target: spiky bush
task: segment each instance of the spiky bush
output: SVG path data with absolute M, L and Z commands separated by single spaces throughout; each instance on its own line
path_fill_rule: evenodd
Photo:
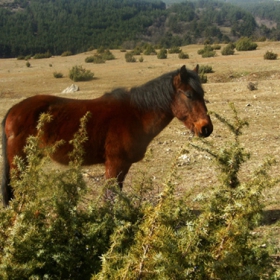
M 271 51 L 267 51 L 264 55 L 264 59 L 267 60 L 276 60 L 278 56 L 278 54 L 274 53 Z
M 234 50 L 235 46 L 233 44 L 229 44 L 227 45 L 222 49 L 221 54 L 226 56 L 227 55 L 233 55 L 235 51 Z
M 239 39 L 236 43 L 236 50 L 241 51 L 247 51 L 256 50 L 257 46 L 258 47 L 257 43 L 253 42 L 252 41 L 250 38 L 246 37 L 243 37 Z
M 114 60 L 115 58 L 115 57 L 110 50 L 105 50 L 101 55 L 102 59 L 105 60 Z
M 207 153 L 212 156 L 220 171 L 220 182 L 208 195 L 204 194 L 197 197 L 201 203 L 202 211 L 200 215 L 196 217 L 185 205 L 184 199 L 175 199 L 173 179 L 176 174 L 175 167 L 165 183 L 166 187 L 159 197 L 155 206 L 147 204 L 143 211 L 144 217 L 138 225 L 132 224 L 125 221 L 119 221 L 119 226 L 111 236 L 111 247 L 102 258 L 102 270 L 91 280 L 108 279 L 227 279 L 233 280 L 238 279 L 269 279 L 274 274 L 270 259 L 266 250 L 259 245 L 252 231 L 260 221 L 263 206 L 261 202 L 261 193 L 268 187 L 272 187 L 276 182 L 267 173 L 273 161 L 269 160 L 253 174 L 251 179 L 241 182 L 238 175 L 241 165 L 247 161 L 249 155 L 238 141 L 243 128 L 247 123 L 239 119 L 234 110 L 235 118 L 232 124 L 216 114 L 214 115 L 224 123 L 233 134 L 235 140 L 226 147 L 215 147 L 210 143 L 204 142 L 205 147 L 194 145 L 195 148 Z
M 199 72 L 199 76 L 201 83 L 207 83 L 208 79 L 207 75 L 205 75 L 202 71 L 200 74 Z
M 102 57 L 101 55 L 97 54 L 90 56 L 85 58 L 85 62 L 87 63 L 91 63 L 98 64 L 105 63 L 105 61 Z
M 199 73 L 213 73 L 213 70 L 212 66 L 208 65 L 200 65 L 199 68 Z
M 49 52 L 51 51 L 47 51 L 46 53 L 36 53 L 33 58 L 36 59 L 40 59 L 49 58 L 53 55 Z
M 130 62 L 128 63 L 132 62 L 136 62 L 136 58 L 134 57 L 133 52 L 128 52 L 126 53 L 125 54 L 125 58 L 126 62 Z
M 60 55 L 63 57 L 67 56 L 71 56 L 74 54 L 70 51 L 65 51 Z
M 213 57 L 217 54 L 216 53 L 212 46 L 209 45 L 205 45 L 203 49 L 199 49 L 198 51 L 198 55 L 199 54 L 204 58 L 209 57 Z
M 268 160 L 246 180 L 239 177 L 240 167 L 248 162 L 249 154 L 240 142 L 240 136 L 247 123 L 238 117 L 233 106 L 233 122 L 228 121 L 218 114 L 211 113 L 233 134 L 229 141 L 222 147 L 206 140 L 191 145 L 196 149 L 211 156 L 219 174 L 219 182 L 214 186 L 209 186 L 210 191 L 197 196 L 201 211 L 199 216 L 186 206 L 186 197 L 175 195 L 175 184 L 177 160 L 182 152 L 175 157 L 170 167 L 170 173 L 163 181 L 164 191 L 156 198 L 149 198 L 148 193 L 153 187 L 153 183 L 145 174 L 136 181 L 131 193 L 119 192 L 114 180 L 109 181 L 106 186 L 114 195 L 114 202 L 97 198 L 89 200 L 87 190 L 81 171 L 83 144 L 87 139 L 86 127 L 90 114 L 86 115 L 81 121 L 80 128 L 72 141 L 73 151 L 70 155 L 71 161 L 69 169 L 61 172 L 42 167 L 49 157 L 42 158 L 42 154 L 51 155 L 63 142 L 59 142 L 53 147 L 48 147 L 43 150 L 39 148 L 45 122 L 51 121 L 51 115 L 42 115 L 38 125 L 39 135 L 29 138 L 26 148 L 27 161 L 17 158 L 15 162 L 20 173 L 13 177 L 12 184 L 15 190 L 15 197 L 9 208 L 0 211 L 0 278 L 5 279 L 128 279 L 190 279 L 194 280 L 209 279 L 244 279 L 248 280 L 263 279 L 278 279 L 271 265 L 271 260 L 266 249 L 261 246 L 252 232 L 260 220 L 263 207 L 262 200 L 262 193 L 275 184 L 276 180 L 270 177 L 268 172 L 273 160 Z M 227 133 L 228 140 L 231 133 Z
M 156 50 L 154 46 L 150 44 L 147 44 L 145 47 L 145 48 L 143 52 L 144 55 L 155 55 L 157 54 Z
M 182 50 L 178 47 L 173 47 L 169 49 L 168 52 L 170 54 L 172 54 L 177 53 L 178 54 L 182 52 Z
M 213 46 L 212 44 L 212 48 L 215 50 L 220 50 L 221 48 L 222 47 L 218 44 L 214 44 Z
M 183 52 L 182 50 L 178 55 L 178 58 L 181 59 L 188 59 L 189 57 L 189 55 L 188 54 Z
M 164 48 L 160 49 L 160 50 L 157 55 L 157 58 L 160 59 L 166 59 L 167 57 L 167 50 Z
M 60 72 L 54 72 L 53 75 L 55 78 L 63 78 L 63 74 Z
M 74 81 L 76 82 L 79 81 L 88 81 L 93 79 L 94 74 L 89 70 L 84 69 L 82 66 L 76 66 L 78 65 L 72 67 L 72 68 L 69 72 L 69 78 Z

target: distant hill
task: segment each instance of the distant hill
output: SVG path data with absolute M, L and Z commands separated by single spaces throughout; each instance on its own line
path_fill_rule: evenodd
M 0 57 L 12 57 L 31 54 L 49 52 L 56 55 L 68 50 L 73 53 L 77 53 L 102 46 L 108 48 L 132 48 L 139 43 L 152 43 L 166 48 L 200 42 L 207 40 L 211 42 L 224 42 L 235 40 L 241 36 L 271 36 L 278 37 L 269 30 L 259 28 L 253 15 L 244 9 L 222 1 L 204 1 L 200 0 L 191 2 L 171 3 L 176 1 L 138 0 L 13 0 L 0 0 Z

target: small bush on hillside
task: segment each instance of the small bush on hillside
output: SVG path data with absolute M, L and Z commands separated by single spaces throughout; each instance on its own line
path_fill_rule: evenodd
M 154 46 L 150 44 L 146 45 L 146 46 L 143 52 L 144 55 L 155 55 L 157 54 L 156 50 Z
M 53 75 L 55 78 L 63 78 L 63 74 L 59 72 L 54 72 Z
M 62 53 L 61 56 L 63 57 L 67 56 L 71 56 L 74 54 L 70 51 L 66 51 Z
M 106 48 L 102 46 L 100 46 L 97 50 L 98 55 L 99 54 L 103 54 L 105 52 Z
M 102 59 L 105 60 L 114 60 L 115 58 L 115 57 L 110 50 L 105 50 L 101 55 Z
M 97 54 L 101 56 L 103 60 L 111 60 L 115 59 L 115 57 L 109 49 L 105 49 L 102 45 L 101 47 L 97 49 Z
M 140 61 L 142 63 L 144 60 L 143 56 L 142 55 L 139 59 L 139 63 Z
M 209 45 L 205 45 L 203 49 L 199 49 L 198 52 L 198 54 L 202 55 L 203 58 L 209 57 L 213 57 L 217 54 L 216 53 L 213 48 L 213 47 Z
M 131 51 L 133 55 L 140 55 L 143 51 L 141 47 L 139 46 L 137 46 Z
M 199 68 L 199 73 L 213 73 L 213 70 L 212 66 L 208 65 L 200 65 Z
M 97 54 L 90 56 L 85 58 L 85 62 L 88 63 L 93 63 L 98 64 L 105 63 L 105 61 L 102 57 L 101 55 Z
M 89 70 L 84 69 L 82 66 L 73 66 L 71 70 L 69 72 L 69 78 L 74 81 L 76 82 L 79 81 L 88 81 L 93 79 L 94 74 Z
M 218 44 L 213 44 L 215 45 L 212 45 L 213 50 L 220 50 L 221 48 L 222 47 Z
M 39 53 L 35 54 L 33 58 L 36 59 L 40 59 L 49 58 L 53 55 L 48 51 L 45 53 Z
M 168 51 L 169 54 L 172 54 L 177 53 L 178 54 L 182 52 L 182 50 L 178 47 L 175 46 L 175 47 L 170 48 Z
M 258 45 L 256 43 L 252 42 L 252 40 L 247 37 L 243 37 L 239 39 L 236 43 L 236 50 L 241 51 L 247 51 L 256 50 L 256 49 Z
M 202 54 L 202 58 L 213 57 L 217 54 L 216 53 L 215 51 L 206 51 Z
M 235 51 L 234 50 L 235 46 L 231 44 L 226 45 L 223 49 L 222 48 L 221 54 L 226 56 L 227 55 L 233 55 Z
M 164 49 L 162 49 L 158 52 L 157 57 L 159 59 L 166 59 L 167 57 L 167 50 L 163 48 Z
M 130 62 L 128 63 L 132 62 L 136 62 L 136 58 L 134 56 L 132 52 L 128 52 L 125 54 L 125 58 L 126 62 Z
M 25 60 L 30 60 L 32 57 L 32 55 L 27 55 L 26 57 L 25 55 Z
M 267 51 L 264 55 L 264 59 L 267 60 L 276 60 L 278 56 L 279 55 L 270 51 Z
M 206 76 L 203 72 L 199 74 L 199 77 L 202 84 L 207 83 L 208 80 L 207 75 Z
M 20 54 L 17 58 L 17 60 L 25 60 L 25 56 L 21 55 Z
M 178 58 L 181 59 L 189 59 L 189 55 L 188 54 L 183 52 L 182 50 L 178 55 Z
M 26 67 L 29 67 L 27 68 L 31 67 L 31 65 L 29 61 L 26 62 Z
M 93 63 L 94 59 L 94 58 L 93 54 L 92 56 L 86 57 L 85 60 L 86 63 Z

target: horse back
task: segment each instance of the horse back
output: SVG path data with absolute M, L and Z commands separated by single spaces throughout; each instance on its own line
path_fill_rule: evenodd
M 47 95 L 38 95 L 26 99 L 13 106 L 9 111 L 6 117 L 4 128 L 10 150 L 13 149 L 10 153 L 14 155 L 24 156 L 23 151 L 28 135 L 36 135 L 38 121 L 41 114 L 46 113 L 50 114 L 52 118 L 51 122 L 44 124 L 41 145 L 45 146 L 52 145 L 57 141 L 64 140 L 64 143 L 52 156 L 54 160 L 65 165 L 69 163 L 69 154 L 73 148 L 69 141 L 73 139 L 74 135 L 78 130 L 80 125 L 80 120 L 87 112 L 91 112 L 87 125 L 88 140 L 84 144 L 85 154 L 83 160 L 84 164 L 88 165 L 105 162 L 107 157 L 123 157 L 130 161 L 137 161 L 143 157 L 147 145 L 145 141 L 141 141 L 140 134 L 143 139 L 143 128 L 137 112 L 132 108 L 127 100 L 119 100 L 109 97 L 101 97 L 96 99 L 88 100 L 70 99 Z M 136 143 L 140 143 L 140 146 L 136 147 Z

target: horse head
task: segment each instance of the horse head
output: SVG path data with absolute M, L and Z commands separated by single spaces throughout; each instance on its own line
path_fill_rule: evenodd
M 182 66 L 177 75 L 175 75 L 173 79 L 174 97 L 171 107 L 174 116 L 184 123 L 185 126 L 193 132 L 196 136 L 203 137 L 208 137 L 212 133 L 213 129 L 213 125 L 211 121 L 210 117 L 207 112 L 207 108 L 205 104 L 204 95 L 204 91 L 201 85 L 200 79 L 198 75 L 198 64 L 193 71 L 189 70 L 184 66 Z

